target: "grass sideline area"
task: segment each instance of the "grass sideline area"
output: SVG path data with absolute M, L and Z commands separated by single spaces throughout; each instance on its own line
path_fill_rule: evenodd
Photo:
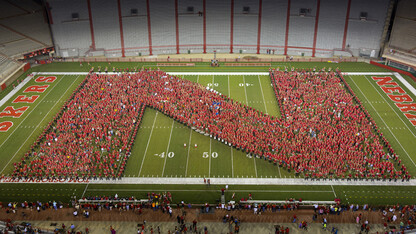
M 266 162 L 256 159 L 205 136 L 199 134 L 163 115 L 147 107 L 132 154 L 128 162 L 125 176 L 152 176 L 235 177 L 244 178 L 251 177 L 294 177 L 295 175 Z M 170 191 L 176 199 L 199 204 L 205 201 L 212 203 L 219 199 L 221 185 L 207 187 L 203 185 L 138 185 L 30 184 L 2 184 L 0 191 L 0 200 L 7 202 L 10 197 L 24 200 L 43 199 L 48 200 L 55 199 L 65 201 L 74 196 L 78 197 L 111 194 L 139 197 L 153 191 Z M 230 197 L 232 189 L 236 194 L 236 199 L 247 197 L 250 190 L 255 199 L 285 200 L 291 197 L 300 198 L 304 200 L 332 200 L 336 197 L 341 198 L 343 202 L 380 204 L 412 203 L 415 197 L 415 187 L 350 186 L 252 186 L 235 185 L 230 187 L 230 191 L 225 194 Z M 9 153 L 1 153 L 0 169 L 4 175 L 12 171 L 12 166 L 28 149 L 85 76 L 57 76 L 57 80 L 39 98 L 22 117 L 15 121 L 16 133 L 11 129 L 13 137 L 0 133 L 0 151 Z M 412 133 L 415 134 L 415 129 L 384 94 L 368 76 L 346 76 L 345 78 L 402 159 L 412 175 L 416 176 L 416 167 L 412 166 L 410 158 L 415 161 Z M 268 76 L 250 76 L 188 75 L 183 78 L 212 87 L 218 91 L 252 107 L 275 116 L 281 116 L 279 111 Z M 338 67 L 344 72 L 389 72 L 388 70 L 364 63 L 322 63 L 295 62 L 291 63 L 273 63 L 271 67 L 293 66 L 297 68 L 328 67 Z M 209 72 L 241 72 L 268 71 L 268 67 L 225 67 L 213 68 L 207 63 L 197 63 L 195 67 L 164 67 L 164 71 Z M 88 71 L 89 68 L 85 62 L 81 68 L 80 63 L 53 63 L 32 68 L 29 72 L 65 72 Z M 113 66 L 120 68 L 126 67 L 133 68 L 142 66 L 156 68 L 155 63 L 113 63 L 91 63 L 92 66 L 108 66 L 110 72 Z M 189 153 L 191 157 L 189 171 L 185 166 L 185 156 Z M 153 134 L 158 137 L 148 137 L 153 128 Z M 32 79 L 25 87 L 34 84 Z M 377 113 L 387 114 L 379 118 Z M 192 147 L 195 143 L 199 144 L 197 148 Z M 173 152 L 173 157 L 169 157 L 169 152 Z M 411 93 L 401 85 L 409 95 Z M 21 91 L 10 100 L 11 102 Z

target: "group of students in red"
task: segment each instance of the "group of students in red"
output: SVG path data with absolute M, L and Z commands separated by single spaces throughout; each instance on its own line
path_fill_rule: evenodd
M 393 161 L 398 159 L 386 140 L 377 130 L 374 122 L 346 88 L 344 83 L 336 71 L 293 70 L 289 71 L 270 70 L 271 79 L 282 114 L 281 118 L 273 117 L 238 102 L 214 90 L 196 83 L 169 75 L 162 71 L 143 69 L 135 73 L 121 73 L 117 75 L 98 74 L 91 71 L 82 85 L 66 105 L 62 113 L 42 136 L 37 146 L 32 149 L 20 163 L 16 164 L 15 176 L 81 176 L 118 177 L 122 175 L 145 106 L 153 108 L 192 128 L 208 134 L 214 139 L 298 173 L 302 173 L 308 178 L 347 177 L 376 178 L 382 176 L 386 178 L 394 178 L 398 176 L 410 176 L 404 166 L 396 170 Z

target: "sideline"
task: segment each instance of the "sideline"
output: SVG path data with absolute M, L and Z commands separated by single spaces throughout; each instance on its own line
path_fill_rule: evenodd
M 393 74 L 397 77 L 395 78 L 398 78 L 401 82 L 404 86 L 405 84 L 406 89 L 407 87 L 411 93 L 416 96 L 416 89 L 401 76 L 401 74 L 396 72 L 396 73 Z
M 269 72 L 165 72 L 171 75 L 269 75 Z M 389 72 L 343 72 L 340 74 L 345 75 L 392 75 L 395 73 Z M 89 73 L 87 72 L 40 72 L 36 74 L 43 75 L 86 75 Z M 98 74 L 109 74 L 107 75 L 121 74 L 116 72 L 112 72 L 104 73 L 106 72 L 102 72 Z M 133 72 L 128 72 L 131 73 L 135 73 Z
M 343 179 L 336 180 L 324 179 L 316 180 L 307 179 L 309 180 L 298 178 L 243 178 L 245 177 L 237 178 L 225 178 L 209 177 L 211 185 L 222 185 L 226 184 L 231 185 L 324 185 L 341 186 L 339 185 L 348 186 L 416 186 L 416 179 L 412 179 L 409 181 L 405 181 L 399 180 L 395 181 L 370 179 L 366 180 L 356 180 L 358 181 Z M 54 184 L 58 183 L 65 184 L 80 184 L 84 183 L 95 184 L 158 184 L 156 185 L 165 184 L 172 184 L 203 185 L 204 178 L 202 177 L 185 178 L 181 177 L 163 177 L 165 178 L 157 177 L 125 177 L 118 179 L 91 179 L 87 180 L 81 179 L 50 180 L 46 179 L 43 180 L 35 179 L 31 181 L 25 180 L 14 180 L 10 178 L 4 178 L 0 179 L 0 183 L 45 183 Z
M 23 80 L 23 81 L 10 92 L 0 101 L 0 107 L 2 106 L 12 97 L 24 86 L 38 73 L 34 72 L 30 74 Z

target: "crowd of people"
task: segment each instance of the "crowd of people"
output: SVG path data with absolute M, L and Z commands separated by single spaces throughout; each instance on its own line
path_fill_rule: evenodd
M 99 74 L 91 72 L 79 88 L 31 149 L 20 162 L 15 164 L 14 175 L 20 177 L 118 177 L 122 176 L 145 106 L 153 108 L 188 126 L 208 134 L 213 138 L 247 153 L 261 157 L 298 174 L 303 173 L 306 178 L 360 178 L 409 179 L 410 175 L 403 164 L 395 168 L 398 158 L 387 141 L 377 130 L 374 122 L 346 88 L 345 84 L 335 71 L 325 71 L 299 70 L 287 71 L 271 70 L 270 75 L 283 118 L 275 118 L 234 100 L 214 90 L 196 83 L 169 75 L 161 70 L 142 70 L 135 73 L 121 73 L 117 75 Z
M 120 177 L 124 170 L 140 122 L 144 112 L 145 107 L 138 97 L 136 81 L 125 76 L 111 75 L 100 75 L 91 72 L 78 89 L 67 102 L 62 110 L 47 127 L 20 163 L 15 163 L 14 175 L 21 177 L 49 178 L 100 177 Z

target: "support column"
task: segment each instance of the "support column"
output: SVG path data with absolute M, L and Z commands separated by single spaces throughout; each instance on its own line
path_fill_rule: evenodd
M 261 36 L 261 26 L 262 10 L 262 0 L 259 0 L 259 6 L 258 23 L 258 28 L 257 45 L 257 54 L 260 54 L 260 50 Z
M 205 55 L 206 51 L 206 0 L 203 0 L 203 52 Z
M 149 55 L 153 55 L 152 50 L 152 45 L 151 28 L 151 22 L 150 11 L 149 0 L 146 0 L 147 16 L 148 35 L 149 51 Z
M 348 0 L 347 12 L 346 15 L 344 31 L 342 47 L 342 50 L 345 50 L 346 46 L 347 33 L 348 29 L 349 18 L 351 5 L 351 0 Z
M 176 53 L 179 54 L 180 54 L 179 41 L 179 28 L 178 11 L 178 0 L 175 0 L 175 16 L 176 32 Z
M 314 38 L 313 40 L 312 57 L 315 57 L 316 49 L 316 44 L 318 28 L 319 21 L 320 5 L 320 0 L 317 0 L 317 8 L 315 20 Z
M 119 21 L 120 33 L 121 47 L 122 57 L 125 57 L 125 50 L 124 39 L 123 28 L 122 19 L 121 4 L 121 0 L 117 0 L 118 9 Z
M 288 45 L 289 28 L 290 22 L 290 14 L 291 0 L 288 0 L 287 15 L 286 25 L 285 40 L 284 55 L 287 55 Z
M 94 51 L 96 49 L 95 42 L 94 34 L 93 23 L 91 7 L 90 0 L 87 0 L 87 4 L 89 17 L 90 28 L 91 36 L 91 46 Z
M 233 34 L 234 28 L 233 30 L 234 22 L 234 0 L 231 0 L 231 11 L 230 18 L 231 16 L 230 27 L 230 53 L 233 53 Z

